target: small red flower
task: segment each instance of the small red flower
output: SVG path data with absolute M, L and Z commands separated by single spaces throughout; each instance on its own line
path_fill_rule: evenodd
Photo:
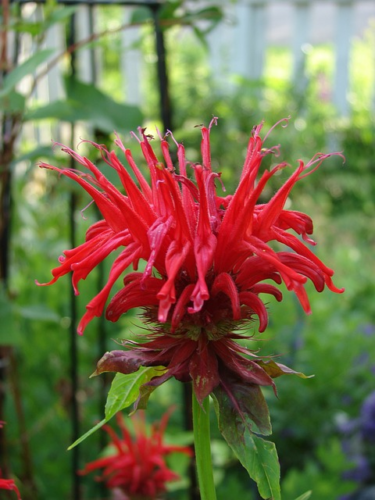
M 140 366 L 163 366 L 167 369 L 164 374 L 153 379 L 148 385 L 156 386 L 173 376 L 183 382 L 192 381 L 199 402 L 219 386 L 232 399 L 232 386 L 240 381 L 249 384 L 274 386 L 273 378 L 294 371 L 270 360 L 263 360 L 235 342 L 244 336 L 234 332 L 257 316 L 259 320 L 259 331 L 265 331 L 269 315 L 259 294 L 271 294 L 280 302 L 283 296 L 275 285 L 284 282 L 288 291 L 294 291 L 306 313 L 311 312 L 304 284 L 310 279 L 319 293 L 326 287 L 335 292 L 343 292 L 332 284 L 332 272 L 305 244 L 314 244 L 310 237 L 313 231 L 312 219 L 305 214 L 283 208 L 294 185 L 317 169 L 330 154 L 317 153 L 306 165 L 300 160 L 297 168 L 267 203 L 259 203 L 259 198 L 270 178 L 288 164 L 280 163 L 257 178 L 263 158 L 271 153 L 278 157 L 279 147 L 264 148 L 260 133 L 263 125 L 254 127 L 248 144 L 247 153 L 240 181 L 234 194 L 222 197 L 217 194 L 216 184 L 221 175 L 212 171 L 209 134 L 216 117 L 208 128 L 202 127 L 202 164 L 187 163 L 183 144 L 177 144 L 178 174 L 172 162 L 167 141 L 161 137 L 161 149 L 165 164 L 159 161 L 150 144 L 150 137 L 141 128 L 139 143 L 148 166 L 151 182 L 147 182 L 136 165 L 130 152 L 117 136 L 115 143 L 123 152 L 135 181 L 113 151 L 109 151 L 102 145 L 91 143 L 101 154 L 105 162 L 117 172 L 125 193 L 121 193 L 90 160 L 67 148 L 62 148 L 90 173 L 69 169 L 61 169 L 42 162 L 41 167 L 55 170 L 77 182 L 90 194 L 104 218 L 88 229 L 85 242 L 76 248 L 64 252 L 49 284 L 71 271 L 74 290 L 78 294 L 78 282 L 84 278 L 115 249 L 124 248 L 112 265 L 107 283 L 98 295 L 91 300 L 78 328 L 80 334 L 93 317 L 101 315 L 114 284 L 132 264 L 134 272 L 124 275 L 122 289 L 112 297 L 106 312 L 107 320 L 116 321 L 132 307 L 144 308 L 146 320 L 154 326 L 145 343 L 123 342 L 128 350 L 114 351 L 105 355 L 99 363 L 97 372 L 116 371 L 126 374 L 136 371 Z M 145 271 L 137 272 L 139 260 L 146 261 Z M 274 243 L 287 248 L 277 252 Z
M 16 492 L 18 500 L 22 500 L 21 499 L 20 493 L 13 479 L 4 479 L 0 477 L 0 489 Z
M 120 489 L 127 499 L 140 498 L 143 500 L 159 498 L 160 494 L 166 491 L 166 483 L 176 480 L 180 477 L 166 466 L 165 457 L 172 453 L 182 453 L 188 456 L 192 456 L 192 450 L 188 447 L 167 445 L 163 443 L 164 434 L 170 413 L 165 414 L 159 423 L 153 425 L 149 436 L 146 429 L 144 414 L 139 412 L 136 418 L 132 418 L 133 426 L 135 430 L 135 438 L 131 436 L 120 413 L 116 415 L 117 420 L 122 436 L 118 437 L 111 427 L 106 425 L 103 427 L 112 439 L 110 445 L 111 451 L 108 455 L 87 464 L 81 474 L 87 474 L 95 470 L 101 469 L 102 473 L 97 479 L 105 482 L 107 489 Z
M 8 491 L 12 491 L 16 492 L 18 500 L 21 500 L 20 492 L 15 483 L 14 480 L 1 478 L 1 469 L 0 472 L 0 489 L 6 490 Z M 0 421 L 0 428 L 2 428 L 5 423 L 6 422 Z

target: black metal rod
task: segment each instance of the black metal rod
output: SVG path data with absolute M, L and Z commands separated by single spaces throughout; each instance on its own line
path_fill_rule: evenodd
M 78 388 L 78 366 L 79 360 L 78 356 L 77 333 L 76 329 L 78 316 L 77 311 L 77 299 L 71 286 L 70 297 L 71 318 L 70 335 L 70 368 L 71 390 L 71 396 L 72 442 L 77 440 L 80 432 L 79 423 L 79 407 L 77 398 Z M 72 485 L 72 500 L 81 500 L 80 481 L 80 477 L 78 474 L 80 458 L 80 450 L 77 446 L 72 449 L 71 465 Z M 75 216 L 77 201 L 77 197 L 73 191 L 70 195 L 69 213 L 70 241 L 71 248 L 75 248 L 76 244 L 76 231 Z M 76 42 L 75 29 L 75 15 L 73 14 L 70 21 L 68 40 L 68 45 L 72 45 Z M 70 62 L 72 75 L 74 76 L 76 69 L 76 56 L 73 51 Z M 74 146 L 75 129 L 74 124 L 71 127 L 71 146 Z M 71 168 L 75 168 L 73 156 L 70 162 Z
M 159 22 L 159 18 L 160 5 L 149 5 L 153 14 L 155 34 L 155 39 L 157 58 L 157 69 L 160 100 L 160 113 L 165 131 L 173 129 L 172 116 L 172 109 L 169 88 L 169 84 L 166 59 L 166 52 L 164 34 Z
M 78 357 L 77 334 L 76 328 L 77 322 L 77 300 L 72 287 L 70 293 L 71 326 L 70 327 L 70 368 L 71 390 L 71 439 L 73 443 L 79 438 L 79 410 L 77 397 L 78 387 L 78 365 L 79 361 Z M 78 474 L 79 466 L 79 457 L 80 449 L 77 445 L 70 453 L 72 453 L 71 459 L 72 489 L 72 500 L 80 500 L 80 478 Z M 74 218 L 75 214 L 77 201 L 75 193 L 71 193 L 70 197 L 69 210 L 70 240 L 71 249 L 75 247 L 76 237 L 76 231 Z M 74 137 L 74 126 L 72 126 L 72 137 Z M 73 158 L 71 163 L 74 163 Z

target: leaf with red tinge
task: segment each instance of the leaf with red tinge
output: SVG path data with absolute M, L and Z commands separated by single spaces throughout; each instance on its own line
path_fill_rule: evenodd
M 270 435 L 272 431 L 267 403 L 259 386 L 255 384 L 250 384 L 234 378 L 228 375 L 224 378 L 225 382 L 219 385 L 213 392 L 217 402 L 220 413 L 219 421 L 223 426 L 230 425 L 229 421 L 234 423 L 241 428 L 248 428 L 249 431 L 265 435 Z
M 257 362 L 271 378 L 276 378 L 283 375 L 296 375 L 301 378 L 311 378 L 315 376 L 313 375 L 308 376 L 300 372 L 297 372 L 286 366 L 282 364 L 274 362 L 273 360 L 269 360 L 265 361 L 261 360 L 257 360 Z
M 270 434 L 271 430 L 267 407 L 259 387 L 246 385 L 240 382 L 232 383 L 224 389 L 221 385 L 213 393 L 219 428 L 223 436 L 251 477 L 257 484 L 260 495 L 264 499 L 281 500 L 280 485 L 280 467 L 274 443 L 264 440 L 253 432 L 261 431 L 265 434 Z
M 130 374 L 136 372 L 144 361 L 142 357 L 132 351 L 117 350 L 115 351 L 111 351 L 104 354 L 97 364 L 97 368 L 90 378 L 101 374 L 105 372 L 117 372 L 123 374 Z

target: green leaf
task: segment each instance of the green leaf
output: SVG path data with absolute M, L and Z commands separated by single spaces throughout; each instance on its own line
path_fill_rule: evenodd
M 32 305 L 18 308 L 17 311 L 21 317 L 28 319 L 35 320 L 39 320 L 53 322 L 58 323 L 61 317 L 48 307 L 42 304 L 36 304 Z
M 31 22 L 27 20 L 17 20 L 17 21 L 9 26 L 9 29 L 16 32 L 21 33 L 27 33 L 33 36 L 40 35 L 43 31 L 44 27 L 43 23 L 39 21 L 35 22 Z
M 312 491 L 307 491 L 307 492 L 298 497 L 296 500 L 308 500 L 310 497 L 312 493 Z
M 22 114 L 25 108 L 25 97 L 19 93 L 13 90 L 6 94 L 8 95 L 0 95 L 0 110 L 6 113 L 20 113 Z
M 25 121 L 35 120 L 52 119 L 56 119 L 60 121 L 66 121 L 72 123 L 81 119 L 79 112 L 75 107 L 74 102 L 70 100 L 63 101 L 55 101 L 44 106 L 37 108 L 26 113 L 25 117 Z
M 138 7 L 133 10 L 131 15 L 130 22 L 131 24 L 136 23 L 145 23 L 151 20 L 152 20 L 151 10 L 145 7 Z
M 44 29 L 46 29 L 59 22 L 64 21 L 67 19 L 76 12 L 78 7 L 76 6 L 64 6 L 66 7 L 58 8 L 54 8 L 51 12 L 46 19 L 43 24 Z
M 15 86 L 18 83 L 26 76 L 36 70 L 38 66 L 48 60 L 55 51 L 55 49 L 44 49 L 46 50 L 41 50 L 32 55 L 31 57 L 15 68 L 9 73 L 5 76 L 3 83 L 3 88 L 0 93 L 0 97 L 2 97 L 9 93 Z
M 231 392 L 230 398 L 222 388 L 214 390 L 215 409 L 217 414 L 219 428 L 223 436 L 251 477 L 257 484 L 260 495 L 265 499 L 281 500 L 280 485 L 280 469 L 275 444 L 265 440 L 253 433 L 253 429 L 268 427 L 264 422 L 264 403 L 254 389 L 254 393 L 259 401 L 250 403 L 251 397 L 245 398 L 245 389 L 241 388 L 242 394 L 239 398 L 239 391 L 231 383 L 228 388 Z M 251 411 L 251 415 L 245 413 L 247 406 Z M 254 427 L 254 420 L 258 422 Z
M 91 435 L 103 426 L 107 421 L 107 419 L 104 419 L 101 421 L 83 435 L 79 438 L 71 445 L 68 448 L 69 451 L 82 442 L 88 437 Z
M 111 133 L 114 131 L 121 133 L 127 133 L 142 124 L 143 118 L 142 114 L 138 107 L 116 102 L 109 96 L 97 89 L 94 85 L 83 83 L 69 76 L 65 81 L 66 94 L 70 98 L 65 101 L 58 101 L 28 112 L 25 117 L 26 120 L 55 119 L 72 123 L 79 121 L 85 121 L 89 123 L 94 127 L 106 133 Z
M 36 22 L 23 19 L 18 19 L 7 28 L 20 33 L 27 33 L 33 36 L 39 35 L 43 33 L 52 26 L 58 22 L 62 22 L 66 20 L 77 10 L 77 6 L 70 6 L 58 8 L 57 9 L 56 4 L 47 14 L 46 18 L 42 21 L 36 21 Z M 46 7 L 43 12 L 46 13 Z
M 118 372 L 113 380 L 107 399 L 105 410 L 105 418 L 88 431 L 73 443 L 67 450 L 70 450 L 82 442 L 99 429 L 113 417 L 117 412 L 129 407 L 138 399 L 142 385 L 146 383 L 156 376 L 160 376 L 163 371 L 163 367 L 141 367 L 137 372 L 125 375 Z
M 142 385 L 150 381 L 153 377 L 162 375 L 162 367 L 141 367 L 137 372 L 124 375 L 125 374 L 117 373 L 112 383 L 107 399 L 105 410 L 105 414 L 107 421 L 119 411 L 135 403 L 140 394 L 140 390 Z

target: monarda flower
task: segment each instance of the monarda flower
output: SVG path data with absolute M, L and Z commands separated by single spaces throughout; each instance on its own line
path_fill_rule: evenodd
M 139 499 L 146 500 L 152 500 L 160 497 L 166 490 L 167 483 L 179 479 L 178 475 L 166 466 L 166 457 L 173 453 L 182 453 L 190 457 L 192 456 L 192 450 L 188 447 L 170 445 L 164 444 L 164 435 L 170 413 L 169 411 L 164 415 L 159 423 L 153 425 L 148 434 L 145 423 L 144 414 L 140 412 L 132 420 L 136 435 L 132 436 L 126 426 L 121 413 L 116 414 L 117 422 L 121 430 L 121 438 L 116 434 L 110 426 L 105 424 L 104 428 L 111 438 L 110 445 L 104 457 L 88 463 L 80 474 L 87 474 L 96 470 L 102 470 L 101 475 L 97 477 L 97 481 L 103 481 L 108 489 L 120 491 L 118 496 L 125 500 Z
M 21 500 L 21 497 L 20 492 L 13 479 L 6 479 L 1 477 L 1 469 L 0 471 L 0 490 L 13 491 L 16 493 L 18 500 Z M 0 422 L 0 428 L 2 428 L 5 422 L 1 421 Z
M 13 491 L 16 493 L 18 500 L 22 500 L 21 499 L 20 493 L 13 479 L 5 479 L 0 477 L 0 489 L 9 491 Z M 0 472 L 0 476 L 1 476 L 1 470 Z
M 76 248 L 65 251 L 48 285 L 71 271 L 74 290 L 78 294 L 78 281 L 86 278 L 95 267 L 116 249 L 123 248 L 112 266 L 106 285 L 89 303 L 77 329 L 80 334 L 94 317 L 102 314 L 114 283 L 122 276 L 124 286 L 111 299 L 106 310 L 107 320 L 115 321 L 132 308 L 142 308 L 150 330 L 141 343 L 124 340 L 122 345 L 127 349 L 109 352 L 99 361 L 96 373 L 111 371 L 127 374 L 137 371 L 140 367 L 163 366 L 164 370 L 147 384 L 152 389 L 172 376 L 183 382 L 192 382 L 199 403 L 212 392 L 234 403 L 246 385 L 259 395 L 259 386 L 274 386 L 273 378 L 295 372 L 274 360 L 259 357 L 253 352 L 237 343 L 239 339 L 248 338 L 241 333 L 246 324 L 258 317 L 260 333 L 266 330 L 268 315 L 261 296 L 268 293 L 281 302 L 282 294 L 275 285 L 283 283 L 296 294 L 305 312 L 310 314 L 310 305 L 304 286 L 309 279 L 319 293 L 326 287 L 335 292 L 343 292 L 332 283 L 333 272 L 307 246 L 315 244 L 310 237 L 313 231 L 312 219 L 304 213 L 283 209 L 294 185 L 317 169 L 331 154 L 318 153 L 306 164 L 300 160 L 297 168 L 267 203 L 258 203 L 268 181 L 288 163 L 280 163 L 258 176 L 263 158 L 268 155 L 279 155 L 279 146 L 266 148 L 260 135 L 263 124 L 253 127 L 239 184 L 233 195 L 221 196 L 216 193 L 221 176 L 211 169 L 210 133 L 215 117 L 208 128 L 202 126 L 201 163 L 192 164 L 186 160 L 184 146 L 177 143 L 170 131 L 159 141 L 164 162 L 160 161 L 151 145 L 152 137 L 140 128 L 138 141 L 147 164 L 150 183 L 136 166 L 131 153 L 116 135 L 115 145 L 121 150 L 128 165 L 124 166 L 114 151 L 108 151 L 105 146 L 90 142 L 101 154 L 104 161 L 117 172 L 123 189 L 116 188 L 89 159 L 66 147 L 61 149 L 71 155 L 84 170 L 62 169 L 42 162 L 41 167 L 54 170 L 80 184 L 94 200 L 103 218 L 88 229 L 85 242 Z M 171 137 L 177 147 L 177 168 L 172 161 L 166 136 Z M 146 261 L 144 272 L 137 271 L 140 260 Z M 284 249 L 277 251 L 274 242 Z M 134 272 L 125 273 L 131 265 Z

